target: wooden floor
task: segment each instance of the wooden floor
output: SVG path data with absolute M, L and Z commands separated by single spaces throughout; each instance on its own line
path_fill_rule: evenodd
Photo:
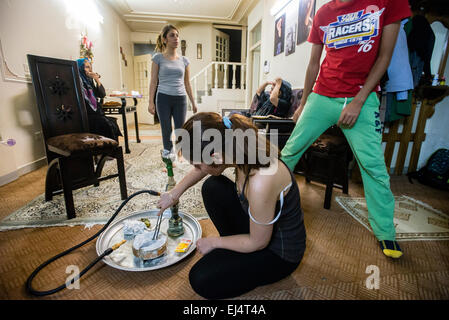
M 400 242 L 405 255 L 399 260 L 389 259 L 382 254 L 373 235 L 351 217 L 333 200 L 330 210 L 323 210 L 324 186 L 305 182 L 303 177 L 298 176 L 307 233 L 307 250 L 299 268 L 290 276 L 275 284 L 258 288 L 238 298 L 241 299 L 363 299 L 372 300 L 395 299 L 449 299 L 449 241 L 420 241 Z M 100 262 L 81 279 L 80 289 L 68 290 L 43 298 L 30 297 L 26 294 L 24 285 L 31 272 L 45 260 L 87 238 L 99 230 L 99 226 L 88 229 L 78 226 L 25 229 L 0 233 L 0 299 L 161 299 L 187 300 L 201 298 L 192 291 L 188 279 L 188 271 L 200 257 L 198 251 L 182 262 L 164 269 L 149 272 L 135 273 L 116 270 Z M 0 187 L 0 218 L 3 218 L 44 192 L 45 168 L 40 168 L 7 185 Z M 65 282 L 67 277 L 66 268 L 72 264 L 82 269 L 96 257 L 95 241 L 51 265 L 40 273 L 34 283 L 35 289 L 44 290 L 54 288 Z M 405 177 L 392 176 L 391 187 L 395 195 L 406 195 L 421 201 L 445 213 L 449 214 L 449 193 L 433 189 L 416 183 L 410 185 Z M 367 267 L 371 265 L 378 266 L 380 271 L 380 289 L 366 289 Z M 218 234 L 209 219 L 200 221 L 205 237 Z M 351 181 L 349 191 L 350 196 L 363 196 L 363 190 L 361 185 Z M 340 190 L 334 190 L 333 196 L 342 194 Z

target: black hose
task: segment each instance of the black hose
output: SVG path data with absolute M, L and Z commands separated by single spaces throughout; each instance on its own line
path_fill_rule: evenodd
M 67 283 L 64 284 L 54 289 L 46 291 L 39 291 L 32 288 L 32 282 L 36 275 L 44 268 L 56 260 L 79 248 L 98 237 L 111 223 L 126 204 L 130 200 L 136 196 L 143 193 L 147 193 L 151 195 L 158 196 L 160 195 L 160 193 L 152 190 L 142 190 L 133 194 L 123 201 L 123 202 L 104 226 L 96 233 L 88 239 L 73 247 L 55 256 L 43 263 L 37 268 L 33 271 L 27 280 L 26 285 L 26 289 L 29 294 L 37 296 L 41 296 L 50 295 L 60 291 L 67 287 Z M 79 277 L 80 278 L 99 261 L 103 259 L 106 256 L 113 252 L 113 248 L 108 248 L 98 257 L 92 262 L 84 269 L 80 272 Z M 75 280 L 75 278 L 71 280 L 72 284 Z

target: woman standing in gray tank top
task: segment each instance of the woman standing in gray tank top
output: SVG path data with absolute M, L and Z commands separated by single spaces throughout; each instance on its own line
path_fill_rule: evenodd
M 194 99 L 190 82 L 190 74 L 189 61 L 186 57 L 178 55 L 176 51 L 179 45 L 179 31 L 174 25 L 166 25 L 158 37 L 156 48 L 157 52 L 153 57 L 149 95 L 149 112 L 154 115 L 156 108 L 159 117 L 162 133 L 164 152 L 164 157 L 173 153 L 173 144 L 171 140 L 172 129 L 172 118 L 174 123 L 175 129 L 181 128 L 185 121 L 187 108 L 187 94 L 191 102 L 194 114 L 197 112 L 197 107 Z

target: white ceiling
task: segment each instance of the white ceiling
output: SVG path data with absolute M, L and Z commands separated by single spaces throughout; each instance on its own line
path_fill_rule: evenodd
M 163 26 L 168 23 L 175 23 L 178 25 L 183 22 L 202 22 L 222 24 L 239 25 L 245 24 L 245 20 L 251 8 L 255 4 L 256 0 L 107 0 L 110 4 L 134 32 L 159 32 Z

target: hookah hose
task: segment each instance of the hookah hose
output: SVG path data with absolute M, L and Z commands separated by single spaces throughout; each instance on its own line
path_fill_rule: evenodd
M 123 201 L 123 202 L 104 226 L 96 233 L 88 239 L 69 249 L 57 255 L 43 263 L 39 267 L 34 270 L 27 280 L 26 285 L 26 289 L 28 293 L 37 296 L 44 296 L 53 294 L 60 291 L 65 288 L 66 288 L 68 284 L 74 284 L 76 277 L 71 280 L 70 283 L 66 283 L 54 289 L 46 291 L 39 291 L 32 288 L 32 282 L 36 275 L 44 268 L 51 263 L 75 250 L 79 248 L 98 237 L 111 223 L 115 218 L 121 210 L 127 203 L 131 199 L 140 194 L 145 193 L 156 196 L 160 196 L 160 193 L 152 190 L 142 190 L 133 194 Z M 84 269 L 79 273 L 78 280 L 82 276 L 98 262 L 118 248 L 125 242 L 123 241 L 115 245 L 110 248 L 106 249 L 102 254 L 93 261 Z

